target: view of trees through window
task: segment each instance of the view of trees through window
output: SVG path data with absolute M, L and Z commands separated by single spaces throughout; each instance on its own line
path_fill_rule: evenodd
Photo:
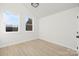
M 26 31 L 32 31 L 32 19 L 27 17 L 25 18 L 26 22 L 26 25 L 25 23 L 26 29 L 25 27 Z
M 7 12 L 3 13 L 4 18 L 6 27 L 4 28 L 6 28 L 6 32 L 11 32 L 18 31 L 18 27 L 19 21 L 20 20 L 18 16 L 13 14 L 13 13 L 9 11 L 5 11 Z M 26 16 L 24 21 L 26 22 L 25 25 L 25 31 L 32 31 L 32 19 L 27 16 Z
M 2 15 L 4 15 L 4 19 L 6 24 L 6 32 L 18 31 L 18 27 L 19 17 L 15 15 L 8 11 L 7 11 Z

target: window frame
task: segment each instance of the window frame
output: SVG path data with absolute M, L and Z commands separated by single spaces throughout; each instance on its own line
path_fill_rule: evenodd
M 18 17 L 18 26 L 17 24 L 18 30 L 16 31 L 6 31 L 6 26 L 7 26 L 6 22 L 5 15 L 6 12 L 3 13 L 4 24 L 5 26 L 4 27 L 5 33 L 15 33 L 19 32 L 20 26 L 20 15 L 16 14 L 15 15 L 12 11 L 12 15 L 14 15 Z M 11 11 L 10 10 L 10 12 L 11 12 Z
M 32 30 L 26 30 L 26 24 L 27 21 L 26 21 L 24 16 L 25 24 L 25 32 L 33 32 L 34 31 L 33 27 L 34 29 L 33 24 L 33 19 L 30 17 L 27 18 L 29 19 L 30 18 L 32 20 L 32 24 L 27 24 L 28 25 L 32 25 Z

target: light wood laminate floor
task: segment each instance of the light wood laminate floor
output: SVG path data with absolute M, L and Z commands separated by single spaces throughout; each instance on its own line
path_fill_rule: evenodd
M 73 56 L 77 53 L 76 52 L 72 50 L 58 45 L 51 43 L 48 42 L 43 40 L 37 39 L 35 40 L 33 40 L 26 42 L 14 45 L 3 48 L 0 48 L 0 56 Z

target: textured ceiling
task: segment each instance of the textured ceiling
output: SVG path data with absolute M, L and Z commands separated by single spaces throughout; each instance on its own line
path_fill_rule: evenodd
M 5 9 L 6 8 L 6 9 L 10 9 L 10 8 L 15 11 L 16 10 L 16 12 L 20 13 L 19 12 L 22 12 L 24 14 L 24 13 L 28 13 L 28 11 L 30 12 L 30 14 L 34 15 L 37 19 L 53 14 L 67 10 L 67 9 L 70 9 L 75 7 L 79 7 L 79 3 L 39 3 L 39 6 L 36 8 L 33 7 L 33 6 L 31 6 L 31 3 L 7 3 L 7 4 L 6 3 L 0 3 L 0 11 L 1 11 L 1 9 Z M 29 10 L 27 11 L 27 10 Z M 29 14 L 28 15 L 29 15 Z
M 28 8 L 29 11 L 38 18 L 40 18 L 53 14 L 66 10 L 71 8 L 78 7 L 79 5 L 79 3 L 39 3 L 39 6 L 36 8 L 32 7 L 30 3 L 26 3 L 28 4 L 25 4 L 26 8 Z

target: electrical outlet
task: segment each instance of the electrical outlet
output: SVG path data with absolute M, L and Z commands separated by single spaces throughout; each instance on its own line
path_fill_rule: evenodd
M 78 32 L 77 33 L 78 35 Z
M 78 20 L 78 15 L 77 18 Z
M 77 45 L 77 49 L 78 51 L 78 47 Z

